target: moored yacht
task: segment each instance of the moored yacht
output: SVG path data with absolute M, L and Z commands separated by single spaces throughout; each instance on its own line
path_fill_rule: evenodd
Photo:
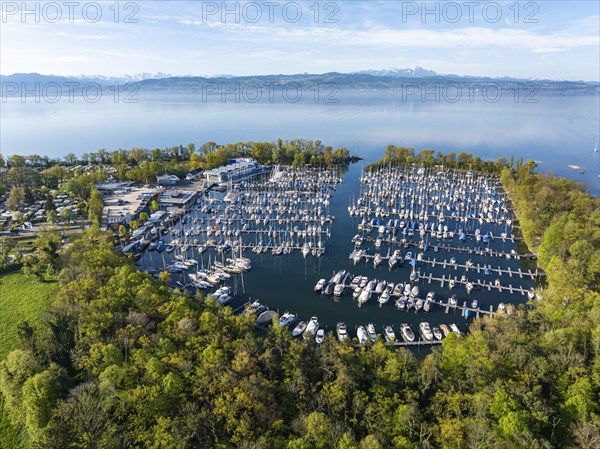
M 373 323 L 369 323 L 367 326 L 367 332 L 371 340 L 374 341 L 376 340 L 376 332 L 375 327 Z
M 292 332 L 292 336 L 294 337 L 298 337 L 299 336 L 306 330 L 307 324 L 305 321 L 300 321 L 293 330 Z
M 317 344 L 321 344 L 324 340 L 325 336 L 325 333 L 324 329 L 318 329 L 315 336 L 315 341 Z
M 321 292 L 327 282 L 326 279 L 322 278 L 323 279 L 319 279 L 319 280 L 315 286 L 314 289 L 316 293 Z
M 421 322 L 419 325 L 419 330 L 423 339 L 424 339 L 428 341 L 432 341 L 434 337 L 429 324 L 428 322 Z
M 347 330 L 345 323 L 341 322 L 338 322 L 336 326 L 336 330 L 337 336 L 339 341 L 343 341 L 347 339 L 348 339 L 348 335 Z
M 392 326 L 389 325 L 384 328 L 384 334 L 385 338 L 388 343 L 395 343 L 396 339 L 396 336 L 394 331 L 393 330 Z
M 415 341 L 415 336 L 412 330 L 408 324 L 404 323 L 402 324 L 401 325 L 401 333 L 402 337 L 405 341 L 406 342 L 411 342 Z
M 288 312 L 284 312 L 279 319 L 279 325 L 283 327 L 289 326 L 290 325 L 296 320 L 296 316 L 293 314 Z
M 313 316 L 309 321 L 305 330 L 303 334 L 305 339 L 306 338 L 313 338 L 318 330 L 319 329 L 319 325 L 317 317 Z
M 365 330 L 364 326 L 360 325 L 357 330 L 357 337 L 360 345 L 361 344 L 362 345 L 366 343 L 368 339 L 368 335 L 366 329 Z

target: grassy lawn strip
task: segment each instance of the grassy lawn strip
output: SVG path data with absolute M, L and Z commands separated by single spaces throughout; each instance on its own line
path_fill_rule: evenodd
M 26 276 L 17 271 L 16 273 L 0 276 L 0 360 L 3 360 L 6 356 L 18 343 L 17 328 L 22 321 L 27 321 L 33 326 L 49 307 L 58 287 L 58 282 L 54 281 L 42 282 L 37 281 L 34 276 Z M 0 395 L 0 448 L 19 448 L 26 447 L 21 444 L 19 432 L 11 424 L 4 412 L 4 401 Z

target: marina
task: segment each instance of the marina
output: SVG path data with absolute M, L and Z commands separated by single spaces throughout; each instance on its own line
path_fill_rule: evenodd
M 535 256 L 521 247 L 517 224 L 505 196 L 494 178 L 461 172 L 443 178 L 437 171 L 408 167 L 368 172 L 355 164 L 345 169 L 278 167 L 269 172 L 263 171 L 240 182 L 203 192 L 183 214 L 173 217 L 158 231 L 159 237 L 152 242 L 155 248 L 134 248 L 139 266 L 155 274 L 163 270 L 170 271 L 174 288 L 201 289 L 224 305 L 231 306 L 236 313 L 244 313 L 251 303 L 257 308 L 258 328 L 265 330 L 276 313 L 290 322 L 283 322 L 300 339 L 313 318 L 309 339 L 322 338 L 324 333 L 338 334 L 338 324 L 343 323 L 349 338 L 359 342 L 368 322 L 384 340 L 386 329 L 395 331 L 396 338 L 388 344 L 418 348 L 438 344 L 441 340 L 425 338 L 417 329 L 424 315 L 435 329 L 451 325 L 464 333 L 471 319 L 498 313 L 508 314 L 516 305 L 534 297 L 533 286 L 546 274 L 536 268 Z M 396 305 L 400 298 L 393 290 L 378 285 L 382 280 L 386 286 L 407 285 L 422 291 L 410 298 L 412 307 L 400 310 Z M 378 280 L 363 298 L 351 284 L 354 279 Z M 414 340 L 402 339 L 401 323 L 413 328 Z M 314 291 L 322 279 L 318 294 Z

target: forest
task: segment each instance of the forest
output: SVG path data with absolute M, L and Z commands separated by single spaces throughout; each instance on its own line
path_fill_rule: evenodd
M 486 317 L 473 322 L 469 335 L 451 335 L 423 358 L 405 349 L 392 349 L 380 341 L 358 349 L 329 335 L 321 346 L 292 339 L 290 332 L 274 323 L 271 332 L 258 334 L 252 317 L 239 316 L 202 295 L 169 290 L 163 282 L 135 269 L 131 261 L 113 250 L 112 236 L 92 227 L 68 247 L 53 250 L 52 261 L 60 283 L 49 312 L 39 321 L 19 324 L 19 345 L 0 366 L 0 388 L 7 411 L 26 448 L 100 448 L 387 449 L 443 448 L 447 449 L 600 448 L 600 203 L 574 182 L 536 173 L 535 162 L 505 161 L 487 162 L 443 155 L 448 165 L 497 173 L 515 207 L 523 235 L 547 274 L 547 283 L 538 289 L 538 297 L 509 316 Z M 439 163 L 440 156 L 390 146 L 382 163 Z

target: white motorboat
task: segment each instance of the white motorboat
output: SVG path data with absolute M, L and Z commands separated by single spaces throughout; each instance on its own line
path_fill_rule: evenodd
M 392 296 L 399 297 L 401 296 L 404 288 L 404 284 L 400 283 L 399 283 L 397 284 L 396 284 L 392 293 Z
M 383 280 L 376 284 L 375 293 L 377 294 L 382 294 L 387 285 L 385 280 Z
M 370 300 L 372 293 L 366 288 L 364 289 L 363 289 L 358 297 L 358 302 L 359 306 L 363 305 L 364 304 Z
M 361 344 L 362 345 L 366 343 L 368 339 L 368 335 L 366 330 L 364 326 L 360 325 L 357 330 L 357 337 L 360 345 Z
M 358 299 L 360 295 L 363 290 L 363 289 L 359 287 L 355 289 L 353 293 L 353 297 L 354 299 Z
M 336 326 L 336 331 L 338 339 L 340 342 L 345 340 L 348 339 L 348 335 L 347 330 L 345 323 L 341 322 L 338 322 Z
M 382 257 L 380 253 L 377 253 L 374 258 L 374 263 L 373 261 L 374 267 L 381 265 L 382 261 Z
M 384 336 L 387 342 L 390 343 L 395 343 L 396 339 L 396 336 L 394 331 L 393 330 L 392 326 L 387 325 L 384 329 Z
M 415 336 L 412 330 L 408 324 L 404 323 L 402 324 L 401 325 L 401 333 L 402 337 L 405 341 L 406 342 L 411 342 L 415 341 Z
M 406 306 L 406 298 L 402 297 L 401 297 L 397 299 L 395 303 L 396 309 L 401 310 L 405 310 Z
M 327 281 L 325 280 L 327 279 L 321 278 L 323 279 L 319 279 L 319 280 L 315 286 L 314 289 L 316 293 L 321 292 Z
M 421 322 L 419 325 L 419 329 L 421 334 L 424 339 L 428 341 L 432 341 L 434 337 L 429 324 L 428 322 Z
M 434 298 L 434 292 L 430 291 L 427 295 L 425 302 L 423 306 L 423 309 L 425 312 L 429 312 Z
M 299 336 L 306 330 L 307 324 L 305 321 L 300 321 L 293 330 L 292 332 L 292 336 L 294 337 L 298 337 Z
M 305 243 L 302 249 L 302 254 L 305 259 L 310 253 L 310 249 L 307 243 Z
M 317 317 L 313 316 L 309 321 L 305 330 L 303 334 L 305 339 L 306 338 L 313 338 L 318 330 L 319 329 L 319 325 Z
M 375 327 L 373 323 L 369 323 L 367 326 L 367 332 L 371 340 L 374 341 L 376 340 L 376 332 Z
M 458 306 L 457 305 L 457 299 L 456 295 L 452 295 L 448 300 L 448 302 L 449 306 L 454 307 Z
M 466 290 L 469 295 L 472 291 L 474 287 L 474 284 L 471 282 L 467 282 L 466 286 Z
M 433 327 L 432 330 L 433 335 L 436 340 L 442 340 L 443 337 L 442 332 L 439 327 Z
M 279 319 L 279 325 L 283 327 L 289 326 L 290 325 L 296 320 L 296 316 L 293 314 L 288 312 L 284 312 Z
M 460 335 L 461 333 L 458 327 L 455 323 L 451 323 L 453 324 L 450 324 L 450 330 L 455 333 Z
M 342 296 L 344 292 L 346 286 L 344 284 L 340 283 L 335 285 L 333 294 L 338 297 Z
M 367 284 L 365 288 L 367 290 L 370 292 L 374 291 L 376 287 L 378 282 L 377 279 L 371 279 Z
M 415 301 L 414 305 L 415 309 L 417 312 L 422 309 L 424 304 L 424 300 L 420 298 L 417 298 Z
M 315 341 L 317 344 L 321 344 L 324 340 L 325 336 L 325 331 L 322 329 L 318 329 L 315 336 Z
M 413 286 L 410 292 L 410 295 L 414 298 L 418 297 L 419 293 L 419 289 L 417 285 Z

